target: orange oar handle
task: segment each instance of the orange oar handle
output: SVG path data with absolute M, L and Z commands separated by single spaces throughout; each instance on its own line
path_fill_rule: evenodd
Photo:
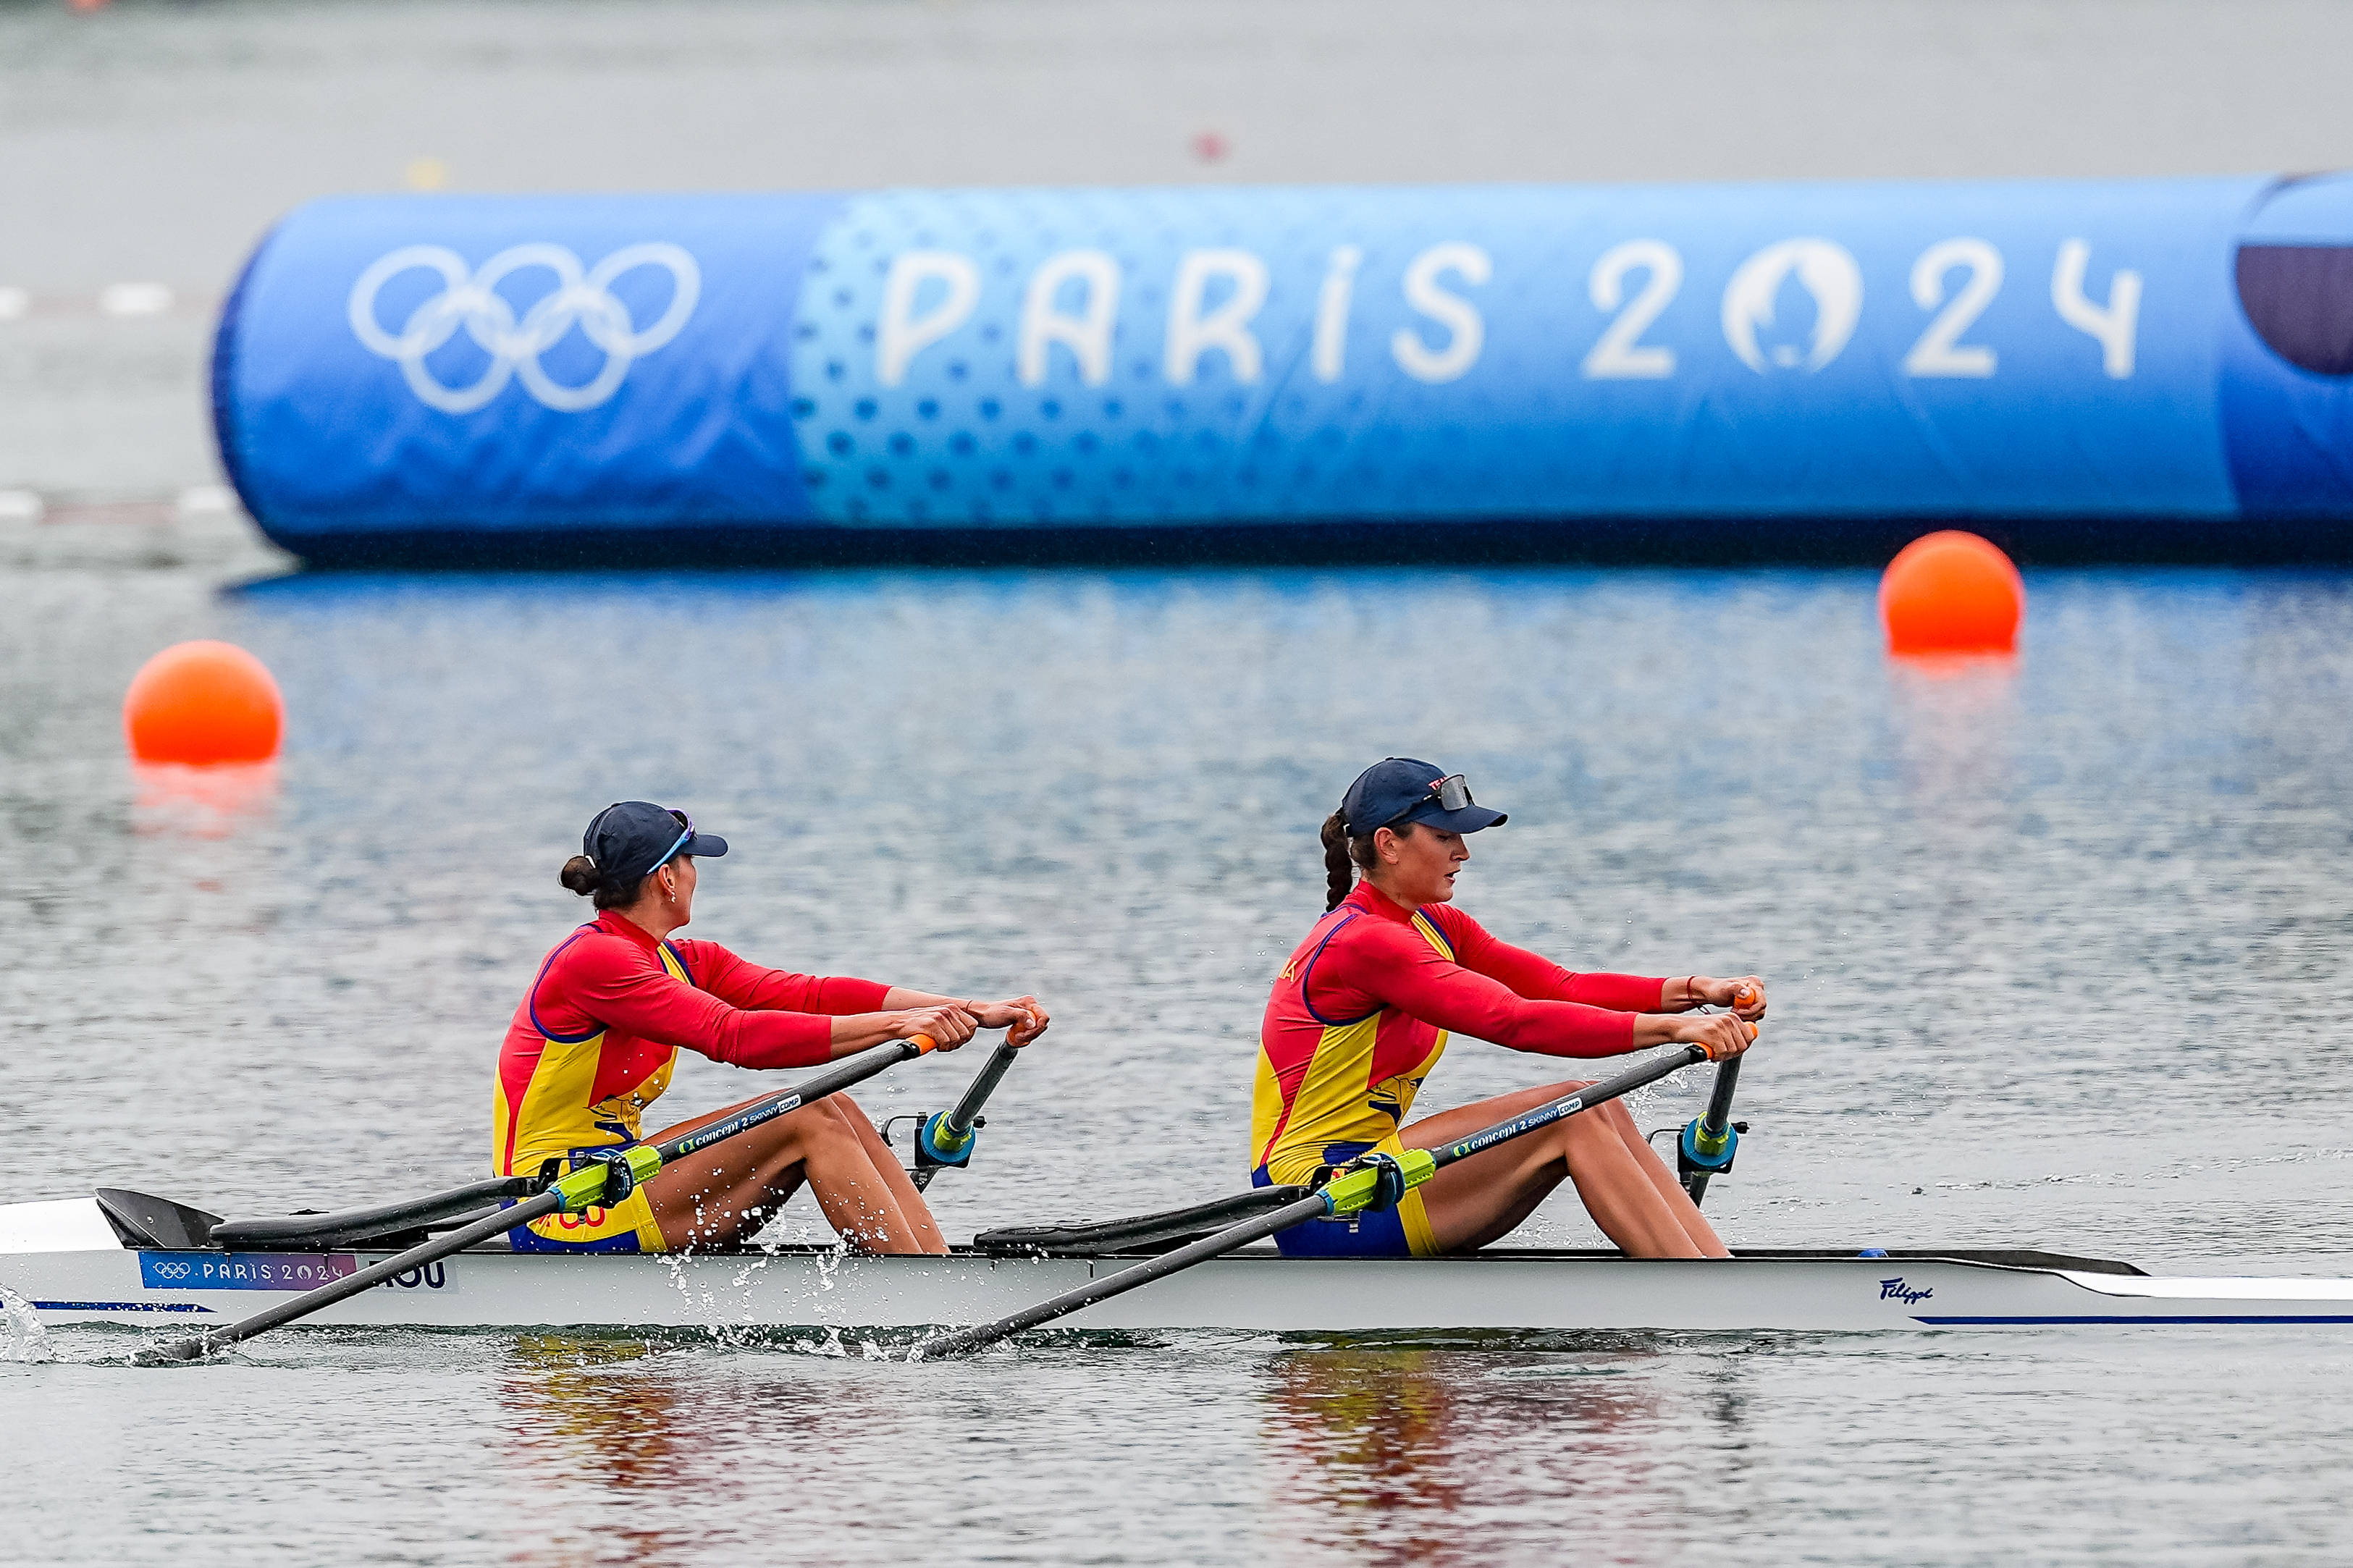
M 916 1047 L 918 1055 L 929 1054 L 937 1048 L 935 1041 L 927 1035 L 918 1033 L 909 1037 L 909 1043 Z

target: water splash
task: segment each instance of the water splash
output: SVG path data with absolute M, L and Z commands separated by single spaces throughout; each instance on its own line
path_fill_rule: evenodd
M 46 1363 L 57 1360 L 57 1349 L 29 1300 L 0 1286 L 0 1311 L 5 1311 L 9 1331 L 6 1351 L 0 1360 L 21 1363 Z

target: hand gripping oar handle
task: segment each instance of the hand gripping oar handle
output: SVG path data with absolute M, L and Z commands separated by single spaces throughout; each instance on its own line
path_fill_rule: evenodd
M 635 1144 L 614 1161 L 587 1163 L 568 1173 L 542 1193 L 340 1279 L 301 1294 L 227 1327 L 141 1351 L 135 1358 L 141 1364 L 156 1365 L 193 1361 L 322 1310 L 397 1275 L 411 1271 L 539 1217 L 606 1201 L 611 1185 L 627 1191 L 679 1158 L 725 1141 L 874 1076 L 896 1063 L 931 1052 L 935 1042 L 920 1035 L 868 1049 L 722 1121 L 698 1127 L 657 1145 Z
M 917 1163 L 911 1176 L 919 1191 L 926 1190 L 939 1169 L 968 1165 L 976 1139 L 976 1127 L 984 1106 L 1021 1050 L 1009 1037 L 1000 1043 L 951 1111 L 932 1114 L 918 1125 L 914 1138 Z
M 1370 1207 L 1387 1188 L 1389 1202 L 1447 1165 L 1616 1099 L 1709 1057 L 1704 1047 L 1689 1045 L 1646 1061 L 1622 1074 L 1486 1128 L 1434 1151 L 1407 1150 L 1402 1160 L 1381 1154 L 1351 1165 L 1317 1191 L 1289 1205 L 989 1323 L 966 1327 L 924 1339 L 913 1349 L 911 1361 L 967 1353 L 1313 1219 L 1341 1216 Z

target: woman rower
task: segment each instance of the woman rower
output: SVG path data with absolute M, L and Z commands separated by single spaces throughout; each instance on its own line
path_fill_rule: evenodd
M 851 978 L 822 978 L 756 967 L 713 942 L 670 940 L 691 919 L 700 859 L 726 854 L 724 839 L 697 832 L 687 815 L 634 800 L 598 812 L 560 879 L 601 911 L 547 955 L 501 1046 L 495 1093 L 495 1155 L 500 1174 L 536 1174 L 550 1159 L 574 1164 L 591 1152 L 640 1142 L 642 1111 L 667 1089 L 680 1047 L 747 1068 L 807 1067 L 919 1033 L 953 1050 L 980 1028 L 1007 1028 L 1011 1044 L 1024 1046 L 1047 1028 L 1048 1016 L 1032 996 L 980 1003 Z M 806 1180 L 828 1222 L 850 1247 L 874 1253 L 944 1253 L 947 1248 L 920 1194 L 868 1119 L 846 1095 L 835 1094 L 670 1165 L 610 1207 L 548 1216 L 510 1232 L 518 1251 L 666 1252 L 746 1241 Z M 655 1133 L 656 1142 L 739 1109 L 732 1107 Z
M 1327 911 L 1280 971 L 1264 1017 L 1252 1108 L 1256 1184 L 1302 1183 L 1370 1149 L 1434 1148 L 1584 1087 L 1568 1081 L 1508 1094 L 1407 1123 L 1415 1096 L 1442 1054 L 1451 1030 L 1536 1054 L 1595 1058 L 1667 1043 L 1698 1043 L 1717 1061 L 1746 1050 L 1767 1003 L 1761 980 L 1696 975 L 1664 979 L 1601 973 L 1571 973 L 1538 955 L 1499 941 L 1451 904 L 1470 834 L 1507 821 L 1505 814 L 1475 805 L 1462 778 L 1419 760 L 1388 758 L 1362 773 L 1322 829 L 1328 880 Z M 1613 1101 L 1449 1165 L 1388 1210 L 1303 1224 L 1275 1237 L 1287 1257 L 1430 1256 L 1474 1250 L 1511 1232 L 1567 1177 L 1599 1228 L 1630 1257 L 1727 1257 L 1726 1247 L 1640 1133 L 1621 1103 Z M 1707 1004 L 1733 1009 L 1725 1015 L 1693 1012 Z

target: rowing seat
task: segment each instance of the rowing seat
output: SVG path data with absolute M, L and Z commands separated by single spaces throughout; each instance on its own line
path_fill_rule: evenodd
M 975 1250 L 988 1254 L 1087 1256 L 1154 1254 L 1169 1250 L 1295 1201 L 1314 1190 L 1304 1185 L 1275 1185 L 1179 1209 L 1104 1221 L 1002 1228 L 980 1233 L 973 1241 Z

